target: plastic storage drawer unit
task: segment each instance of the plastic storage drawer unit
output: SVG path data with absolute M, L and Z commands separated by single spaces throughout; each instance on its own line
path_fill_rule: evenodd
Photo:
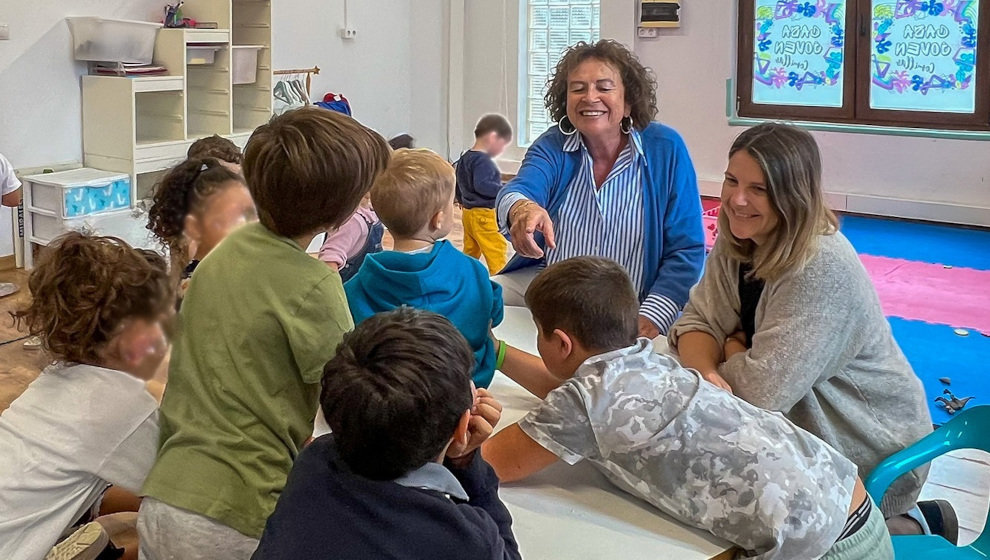
M 25 177 L 26 189 L 30 191 L 28 201 L 31 209 L 47 215 L 64 219 L 73 218 L 117 210 L 127 209 L 131 208 L 131 181 L 129 175 L 86 168 L 55 173 L 34 175 Z

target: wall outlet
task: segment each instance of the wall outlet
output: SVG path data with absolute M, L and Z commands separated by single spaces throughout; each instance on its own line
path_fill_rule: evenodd
M 659 37 L 659 28 L 655 27 L 638 27 L 638 38 L 655 38 Z
M 356 38 L 357 30 L 352 28 L 341 28 L 339 31 L 341 38 L 348 40 L 352 40 Z
M 0 23 L 0 40 L 10 40 L 10 31 L 8 23 Z

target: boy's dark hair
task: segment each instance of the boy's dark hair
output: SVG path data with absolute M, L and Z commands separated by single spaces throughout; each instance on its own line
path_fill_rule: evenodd
M 430 312 L 401 307 L 395 310 L 375 315 L 359 324 L 351 333 L 346 334 L 335 355 L 325 366 L 322 382 L 321 406 L 342 459 L 357 474 L 374 480 L 391 480 L 438 458 L 451 438 L 462 415 L 472 407 L 471 374 L 473 367 L 473 355 L 468 343 L 458 330 L 444 317 Z
M 257 128 L 248 141 L 243 162 L 243 173 L 257 208 L 260 222 L 268 229 L 284 237 L 292 237 L 341 226 L 351 216 L 378 176 L 388 163 L 391 151 L 383 137 L 346 115 L 312 106 L 293 110 L 272 118 L 270 122 Z
M 633 345 L 638 335 L 638 297 L 625 270 L 612 260 L 596 257 L 577 257 L 556 263 L 548 267 L 533 280 L 525 294 L 526 304 L 542 331 L 548 334 L 558 328 L 576 338 L 586 349 L 605 352 Z
M 47 248 L 28 279 L 32 300 L 28 307 L 12 314 L 17 324 L 26 326 L 30 334 L 41 337 L 45 349 L 55 358 L 62 361 L 95 364 L 99 363 L 100 353 L 126 320 L 132 318 L 155 319 L 175 305 L 165 260 L 154 251 L 134 249 L 118 238 L 89 236 L 76 232 L 69 232 L 58 238 Z
M 187 154 L 187 159 L 194 159 L 215 158 L 233 164 L 240 164 L 242 161 L 242 151 L 230 140 L 215 134 L 214 135 L 196 140 L 188 149 Z
M 452 165 L 439 155 L 427 149 L 401 149 L 394 152 L 386 169 L 377 179 L 371 191 L 371 203 L 378 216 L 394 237 L 407 238 L 415 234 L 427 224 L 436 213 L 444 209 L 454 193 L 456 178 Z
M 513 132 L 512 127 L 508 120 L 501 114 L 485 114 L 478 122 L 474 131 L 475 138 L 479 138 L 494 131 L 498 137 L 506 140 L 511 139 Z

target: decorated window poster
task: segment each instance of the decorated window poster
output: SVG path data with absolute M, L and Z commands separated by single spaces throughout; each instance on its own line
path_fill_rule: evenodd
M 755 28 L 752 101 L 758 104 L 789 105 L 813 107 L 841 107 L 843 103 L 843 68 L 846 2 L 842 0 L 797 1 L 793 0 L 755 0 Z
M 872 21 L 870 106 L 875 109 L 970 113 L 975 110 L 975 95 L 978 0 L 872 0 Z

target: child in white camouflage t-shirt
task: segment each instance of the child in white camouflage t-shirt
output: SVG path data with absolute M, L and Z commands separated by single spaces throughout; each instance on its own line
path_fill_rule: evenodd
M 583 256 L 550 266 L 533 281 L 525 296 L 539 330 L 538 349 L 548 371 L 561 382 L 534 411 L 487 442 L 482 452 L 503 483 L 521 479 L 561 459 L 570 464 L 588 459 L 618 487 L 643 499 L 685 523 L 706 530 L 739 546 L 747 557 L 770 559 L 894 559 L 890 539 L 883 517 L 867 495 L 854 464 L 825 443 L 789 422 L 780 414 L 759 409 L 701 379 L 696 371 L 683 368 L 674 359 L 654 353 L 649 339 L 636 340 L 638 300 L 625 271 L 612 261 Z M 512 378 L 534 386 L 547 379 L 547 371 L 535 371 L 522 352 L 512 350 L 502 366 Z

